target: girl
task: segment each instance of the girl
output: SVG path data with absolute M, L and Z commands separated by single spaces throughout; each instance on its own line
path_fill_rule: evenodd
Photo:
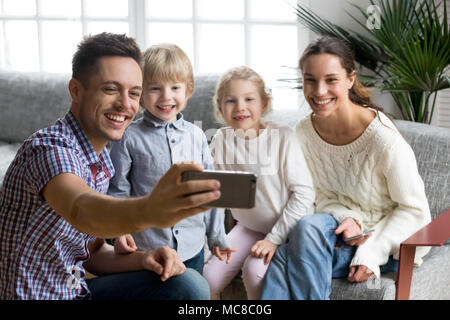
M 232 214 L 237 223 L 228 235 L 231 247 L 236 249 L 231 262 L 229 257 L 225 263 L 223 254 L 230 255 L 231 251 L 220 251 L 217 247 L 213 249 L 218 257 L 214 256 L 205 264 L 204 275 L 209 282 L 212 294 L 220 293 L 241 269 L 245 287 L 249 299 L 259 299 L 261 295 L 262 283 L 269 262 L 278 246 L 285 242 L 289 232 L 299 219 L 312 211 L 314 196 L 311 177 L 293 129 L 262 121 L 261 116 L 269 112 L 271 108 L 271 97 L 265 88 L 264 80 L 254 71 L 247 67 L 237 67 L 226 72 L 219 80 L 214 100 L 216 118 L 230 126 L 218 130 L 211 143 L 211 150 L 214 156 L 215 167 L 222 170 L 249 171 L 256 173 L 258 177 L 255 207 L 251 209 L 233 209 Z
M 325 214 L 315 214 L 301 220 L 292 231 L 289 243 L 279 248 L 268 272 L 262 299 L 328 299 L 330 295 L 332 278 L 346 278 L 351 282 L 363 282 L 374 276 L 379 277 L 381 272 L 396 271 L 400 243 L 429 222 L 431 218 L 422 180 L 418 172 L 413 151 L 387 116 L 371 103 L 369 94 L 357 81 L 353 53 L 345 43 L 337 39 L 324 37 L 309 45 L 300 59 L 299 66 L 303 75 L 304 95 L 312 110 L 312 114 L 298 123 L 296 128 L 314 181 L 316 196 L 316 211 Z M 415 260 L 418 264 L 430 248 L 418 247 Z M 351 240 L 345 240 L 373 228 L 373 233 Z

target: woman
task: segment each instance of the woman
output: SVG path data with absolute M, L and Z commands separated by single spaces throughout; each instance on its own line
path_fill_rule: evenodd
M 386 115 L 370 101 L 370 96 L 357 80 L 353 53 L 343 41 L 325 36 L 307 46 L 299 62 L 299 67 L 302 71 L 304 96 L 313 110 L 311 115 L 299 122 L 296 128 L 307 162 L 312 174 L 316 191 L 316 214 L 304 217 L 290 233 L 288 243 L 278 248 L 267 273 L 262 299 L 330 299 L 332 278 L 346 278 L 351 282 L 361 282 L 373 277 L 379 277 L 381 272 L 397 271 L 397 262 L 400 243 L 429 222 L 431 218 L 422 180 L 418 172 L 414 152 Z M 429 248 L 417 247 L 415 263 L 419 264 Z M 375 229 L 370 234 L 351 240 L 347 239 L 370 229 Z

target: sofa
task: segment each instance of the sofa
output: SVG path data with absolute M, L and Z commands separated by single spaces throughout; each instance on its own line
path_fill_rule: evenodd
M 70 78 L 69 74 L 24 73 L 0 70 L 0 103 L 2 113 L 0 119 L 0 185 L 7 169 L 24 139 L 37 130 L 52 124 L 59 117 L 63 116 L 70 108 L 70 96 L 68 92 L 68 82 Z M 407 141 L 411 144 L 417 159 L 419 171 L 424 181 L 433 220 L 450 208 L 450 130 L 428 125 L 396 120 L 396 125 Z M 409 299 L 450 299 L 450 242 L 446 239 L 445 244 L 434 246 L 424 259 L 422 266 L 413 269 Z M 195 76 L 195 91 L 183 113 L 186 119 L 201 127 L 209 140 L 221 125 L 214 120 L 212 109 L 212 100 L 218 75 L 207 74 Z M 374 300 L 395 298 L 397 273 L 383 274 L 380 281 L 352 284 L 345 279 L 333 279 L 331 299 L 367 299 Z M 309 110 L 301 109 L 299 110 L 282 110 L 274 111 L 268 116 L 270 120 L 292 126 L 299 120 L 308 114 Z M 247 299 L 241 277 L 237 276 L 221 295 L 220 299 Z M 227 212 L 225 221 L 227 229 L 231 229 L 232 221 L 231 215 Z M 450 225 L 443 228 L 450 230 Z

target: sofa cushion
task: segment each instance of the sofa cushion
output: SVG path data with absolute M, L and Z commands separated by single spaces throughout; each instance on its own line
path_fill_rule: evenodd
M 450 299 L 450 292 L 448 289 L 450 285 L 450 276 L 448 272 L 450 269 L 450 245 L 446 245 L 439 247 L 433 247 L 425 257 L 422 266 L 414 268 L 410 296 L 410 300 L 417 300 Z M 349 300 L 353 299 L 362 300 L 390 300 L 395 299 L 397 272 L 382 274 L 380 282 L 370 281 L 362 283 L 350 283 L 345 279 L 333 279 L 332 286 L 331 300 Z
M 411 300 L 436 300 L 440 299 L 445 300 L 450 300 L 450 272 L 449 274 L 450 266 L 450 244 L 431 248 L 430 252 L 424 257 L 423 264 L 419 267 L 414 269 L 411 288 L 410 297 Z
M 371 280 L 360 283 L 351 283 L 346 279 L 333 279 L 332 284 L 331 300 L 391 300 L 395 299 L 395 284 L 397 273 L 394 272 L 383 274 L 379 280 Z

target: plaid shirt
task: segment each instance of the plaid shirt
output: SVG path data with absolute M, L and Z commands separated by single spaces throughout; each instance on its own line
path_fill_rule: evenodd
M 77 175 L 92 189 L 102 193 L 107 193 L 110 177 L 115 173 L 106 148 L 99 156 L 95 151 L 78 124 L 72 113 L 68 112 L 64 118 L 58 120 L 53 126 L 40 130 L 27 139 L 19 150 L 14 160 L 7 171 L 0 194 L 0 299 L 77 299 L 89 297 L 89 291 L 84 279 L 85 272 L 82 265 L 89 257 L 88 244 L 96 238 L 79 232 L 49 206 L 41 194 L 42 189 L 54 177 L 63 173 L 71 173 Z

